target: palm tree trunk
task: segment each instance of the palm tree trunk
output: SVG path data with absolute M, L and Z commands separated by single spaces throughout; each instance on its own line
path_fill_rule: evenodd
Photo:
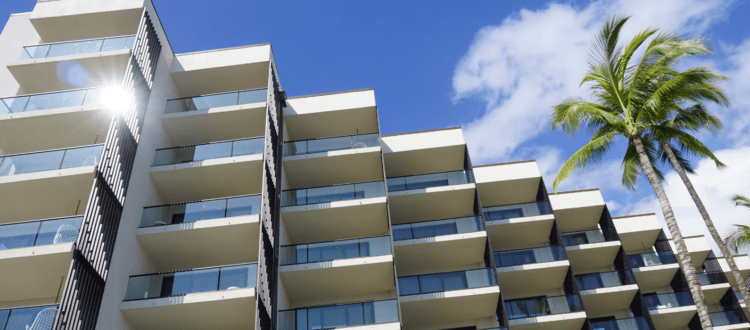
M 661 206 L 664 218 L 677 249 L 678 258 L 681 268 L 687 279 L 689 289 L 697 310 L 701 325 L 704 330 L 712 330 L 712 323 L 704 299 L 700 284 L 680 230 L 676 221 L 671 205 L 661 184 L 647 155 L 640 137 L 631 138 L 638 154 L 641 166 L 654 191 Z
M 710 233 L 726 260 L 742 295 L 743 299 L 746 303 L 746 307 L 750 312 L 750 294 L 730 251 L 728 249 L 722 238 L 717 231 L 713 223 L 708 214 L 706 209 L 683 168 L 677 160 L 669 144 L 667 143 L 662 143 L 662 147 L 667 154 L 670 161 L 684 183 L 696 205 Z

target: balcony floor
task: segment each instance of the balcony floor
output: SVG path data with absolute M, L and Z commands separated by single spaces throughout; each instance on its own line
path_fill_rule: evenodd
M 10 301 L 39 299 L 56 297 L 59 289 L 66 276 L 73 257 L 73 242 L 72 243 L 58 244 L 23 248 L 0 250 L 0 291 L 0 303 Z

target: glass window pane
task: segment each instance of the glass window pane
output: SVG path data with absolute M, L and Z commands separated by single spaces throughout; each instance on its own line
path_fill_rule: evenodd
M 7 98 L 2 100 L 2 110 L 0 110 L 0 113 L 17 113 L 24 112 L 27 103 L 29 98 L 28 96 L 23 96 L 25 97 L 21 97 Z
M 393 240 L 395 241 L 402 240 L 411 239 L 413 238 L 412 234 L 411 225 L 406 224 L 408 225 L 396 225 L 392 226 L 393 236 Z
M 186 205 L 184 218 L 184 222 L 191 222 L 203 220 L 224 218 L 226 205 L 226 200 L 222 199 L 220 200 L 216 200 L 192 203 Z
M 78 238 L 83 217 L 77 217 L 73 218 L 69 218 L 45 221 L 41 223 L 38 236 L 36 240 L 36 246 L 55 244 L 68 243 L 75 242 Z
M 406 181 L 405 178 L 401 177 L 402 178 L 389 178 L 386 180 L 387 182 L 389 192 L 402 191 L 407 189 L 406 185 Z
M 279 317 L 278 324 L 279 324 L 278 329 L 281 330 L 296 330 L 295 317 L 296 311 L 292 310 L 290 311 L 281 311 L 278 313 Z M 303 328 L 299 330 L 305 330 Z
M 221 269 L 219 290 L 224 290 L 240 288 L 254 287 L 256 283 L 257 265 L 238 265 L 240 266 L 222 267 Z
M 195 109 L 200 110 L 236 105 L 238 101 L 238 93 L 228 93 L 226 94 L 222 94 L 199 97 L 193 97 L 192 102 L 194 103 Z
M 54 318 L 57 310 L 55 306 L 49 306 L 45 307 L 42 307 L 19 309 L 12 310 L 10 314 L 6 325 L 5 330 L 18 330 L 41 329 L 51 329 L 53 324 Z
M 23 53 L 21 59 L 35 59 L 44 58 L 46 57 L 50 47 L 50 45 L 43 45 L 41 46 L 34 46 L 24 47 L 25 53 L 24 55 Z
M 239 93 L 239 104 L 246 104 L 260 102 L 267 102 L 267 89 L 260 89 L 258 90 L 244 91 Z
M 0 250 L 28 247 L 33 246 L 35 241 L 38 230 L 39 230 L 40 222 L 33 222 L 27 223 L 0 226 Z
M 308 262 L 318 262 L 359 257 L 359 245 L 357 240 L 349 240 L 351 241 L 329 242 L 331 243 L 312 244 L 308 245 Z
M 345 137 L 329 138 L 313 140 L 309 140 L 307 144 L 308 153 L 314 153 L 330 151 L 336 150 L 349 149 L 352 147 L 352 138 L 348 136 Z
M 437 174 L 430 174 L 426 175 L 410 176 L 405 178 L 406 182 L 406 189 L 410 190 L 415 189 L 422 189 L 431 187 L 442 186 L 448 185 L 448 178 L 445 173 L 439 173 Z
M 30 97 L 25 111 L 30 111 L 50 109 L 79 106 L 83 104 L 84 96 L 86 92 L 85 90 L 76 90 L 78 91 L 73 91 L 57 93 L 34 95 Z
M 203 145 L 199 145 L 194 147 L 195 150 L 193 158 L 193 161 L 199 161 L 203 160 L 221 158 L 230 157 L 232 153 L 232 142 L 224 142 L 220 143 L 215 143 Z
M 80 167 L 89 166 L 93 166 L 97 165 L 103 149 L 103 146 L 99 145 L 99 146 L 88 147 L 84 148 L 72 149 L 66 150 L 62 164 L 61 169 Z
M 107 51 L 119 50 L 132 48 L 135 40 L 135 36 L 131 36 L 127 37 L 115 38 L 109 39 L 105 39 L 102 46 L 101 50 L 102 52 Z
M 419 280 L 417 276 L 408 277 L 398 278 L 399 291 L 400 295 L 405 295 L 420 294 L 420 289 Z
M 367 134 L 365 135 L 358 135 L 353 137 L 353 148 L 367 147 L 371 147 L 380 146 L 380 142 L 378 134 Z
M 305 154 L 307 153 L 307 141 L 298 141 L 296 142 L 288 142 L 284 143 L 283 148 L 284 152 L 283 153 L 284 156 L 289 156 Z
M 259 138 L 257 139 L 251 139 L 235 141 L 233 143 L 232 156 L 236 156 L 256 154 L 262 154 L 264 146 L 264 138 Z
M 67 56 L 65 55 L 83 54 L 99 52 L 104 41 L 100 39 L 98 40 L 82 41 L 76 42 L 57 44 L 50 45 L 50 50 L 46 57 Z
M 64 151 L 60 150 L 61 151 L 45 152 L 15 156 L 5 157 L 0 167 L 0 176 L 12 175 L 37 172 L 44 171 L 55 170 L 59 169 L 63 157 Z
M 8 310 L 2 310 L 4 311 L 0 311 L 0 329 L 5 329 L 5 326 L 10 313 L 10 311 Z
M 296 316 L 297 330 L 302 330 L 309 329 L 308 326 L 308 314 L 309 314 L 307 309 L 297 310 Z
M 391 253 L 390 247 L 390 240 L 386 235 L 385 237 L 381 237 L 362 239 L 359 240 L 360 253 L 360 257 L 371 256 L 387 255 Z
M 261 195 L 255 195 L 253 196 L 248 196 L 244 197 L 232 198 L 227 200 L 227 206 L 226 217 L 231 217 L 258 214 L 260 213 L 260 207 Z
M 215 291 L 218 289 L 219 269 L 207 269 L 203 270 L 174 273 L 174 279 L 173 286 L 171 291 L 171 295 L 178 295 L 190 293 L 194 293 L 211 291 Z
M 385 196 L 385 189 L 382 181 L 377 181 L 379 182 L 375 182 L 363 183 L 355 184 L 356 199 L 377 197 Z
M 375 314 L 375 323 L 398 322 L 398 308 L 396 300 L 388 300 L 386 301 L 379 301 L 373 302 L 373 306 Z
M 354 186 L 350 185 L 344 185 L 340 186 L 336 186 L 311 189 L 307 189 L 307 204 L 325 203 L 334 201 L 354 199 Z

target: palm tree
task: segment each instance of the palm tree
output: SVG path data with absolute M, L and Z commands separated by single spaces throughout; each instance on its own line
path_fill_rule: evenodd
M 620 32 L 629 17 L 614 17 L 603 26 L 596 39 L 589 63 L 589 69 L 581 84 L 591 83 L 591 90 L 596 102 L 589 102 L 579 98 L 571 98 L 554 107 L 552 117 L 552 126 L 574 136 L 584 125 L 593 132 L 590 141 L 568 159 L 553 182 L 555 190 L 576 169 L 585 170 L 587 165 L 598 162 L 614 144 L 616 136 L 624 137 L 628 143 L 624 163 L 627 173 L 643 173 L 651 185 L 661 206 L 665 221 L 676 246 L 680 266 L 687 278 L 691 295 L 696 306 L 703 329 L 712 329 L 712 325 L 695 270 L 668 199 L 661 184 L 662 174 L 653 166 L 660 143 L 652 138 L 663 134 L 662 121 L 675 111 L 677 106 L 687 101 L 710 101 L 717 97 L 713 82 L 718 78 L 711 70 L 703 67 L 692 68 L 681 72 L 674 68 L 678 60 L 686 56 L 708 54 L 708 49 L 702 39 L 688 39 L 669 33 L 660 33 L 655 29 L 645 29 L 623 46 L 619 43 Z M 639 61 L 632 63 L 634 55 L 652 37 Z M 627 159 L 637 159 L 637 167 Z
M 739 253 L 739 249 L 740 250 L 750 247 L 750 226 L 744 225 L 734 225 L 735 229 L 729 234 L 725 241 L 725 242 L 734 253 Z M 735 205 L 742 206 L 746 207 L 750 209 L 750 198 L 739 195 L 735 195 L 732 199 L 735 203 Z M 750 301 L 748 298 L 743 295 L 743 299 L 746 301 Z M 742 285 L 739 285 L 738 281 L 738 286 L 742 287 Z

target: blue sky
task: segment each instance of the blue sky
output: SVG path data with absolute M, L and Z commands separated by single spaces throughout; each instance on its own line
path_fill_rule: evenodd
M 484 163 L 536 159 L 549 186 L 562 163 L 587 140 L 585 135 L 575 139 L 549 130 L 549 107 L 571 95 L 587 96 L 586 89 L 578 89 L 590 41 L 604 18 L 616 12 L 634 15 L 625 34 L 631 34 L 650 26 L 704 36 L 714 44 L 715 56 L 693 60 L 690 65 L 709 65 L 732 79 L 725 85 L 734 103 L 732 109 L 716 109 L 728 126 L 718 137 L 705 137 L 729 168 L 718 172 L 707 162 L 696 163 L 699 173 L 695 183 L 714 217 L 721 227 L 750 220 L 750 213 L 736 208 L 726 199 L 735 192 L 750 195 L 750 99 L 750 36 L 746 21 L 750 15 L 750 2 L 735 0 L 668 0 L 530 1 L 416 2 L 394 1 L 343 1 L 153 0 L 173 48 L 178 53 L 271 42 L 285 91 L 291 96 L 375 87 L 383 134 L 463 125 L 474 163 Z M 660 211 L 645 181 L 634 194 L 620 187 L 619 158 L 623 150 L 614 150 L 613 156 L 573 177 L 560 190 L 600 187 L 614 215 Z M 672 174 L 665 183 L 685 233 L 703 233 L 699 218 L 678 179 Z M 4 21 L 10 13 L 31 11 L 36 0 L 12 0 L 0 4 L 0 19 Z

